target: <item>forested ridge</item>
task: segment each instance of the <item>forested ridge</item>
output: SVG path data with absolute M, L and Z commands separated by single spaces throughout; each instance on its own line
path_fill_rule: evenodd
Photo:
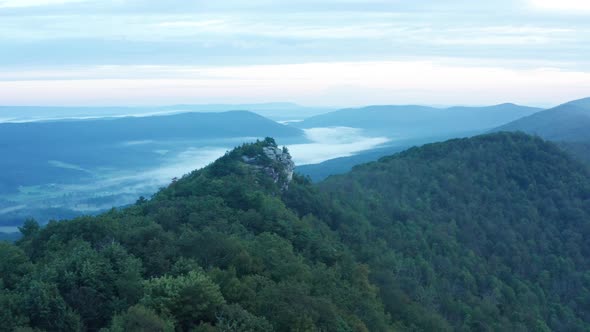
M 40 331 L 374 331 L 588 331 L 590 325 L 590 171 L 552 144 L 524 134 L 500 133 L 418 147 L 353 169 L 349 174 L 331 177 L 317 185 L 297 174 L 286 190 L 284 175 L 274 180 L 262 169 L 282 167 L 264 156 L 264 147 L 277 147 L 272 138 L 238 147 L 211 165 L 176 180 L 149 199 L 140 198 L 134 206 L 101 215 L 51 223 L 42 228 L 31 219 L 22 228 L 23 237 L 14 244 L 0 243 L 0 330 Z M 243 161 L 257 160 L 258 168 Z
M 356 167 L 350 174 L 331 178 L 320 185 L 322 191 L 328 193 L 330 200 L 350 211 L 362 211 L 362 224 L 351 230 L 340 231 L 359 259 L 371 266 L 373 282 L 380 287 L 385 306 L 395 319 L 411 322 L 415 314 L 409 308 L 416 306 L 444 319 L 453 329 L 510 331 L 529 330 L 583 331 L 589 329 L 590 315 L 590 255 L 590 186 L 588 169 L 566 155 L 553 144 L 522 134 L 501 133 L 468 139 L 455 140 L 412 149 L 374 163 Z M 419 325 L 428 330 L 434 327 Z

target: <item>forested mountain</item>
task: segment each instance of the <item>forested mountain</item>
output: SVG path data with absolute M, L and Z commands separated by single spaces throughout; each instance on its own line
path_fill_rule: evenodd
M 237 137 L 245 137 L 258 136 L 262 132 L 268 132 L 281 137 L 296 137 L 302 134 L 300 130 L 279 124 L 254 113 L 243 111 L 230 111 L 218 113 L 187 113 L 168 115 L 81 120 L 32 122 L 20 123 L 6 123 L 0 124 L 0 139 L 4 141 L 10 138 L 15 146 L 21 147 L 32 142 L 43 143 L 64 144 L 71 143 L 73 136 L 79 144 L 85 142 L 96 142 L 99 138 L 101 143 L 150 140 Z
M 542 111 L 500 127 L 497 131 L 520 131 L 540 136 L 547 140 L 569 142 L 586 142 L 590 143 L 590 98 L 587 98 L 566 103 L 548 110 Z
M 559 146 L 564 150 L 574 156 L 578 159 L 590 165 L 590 141 L 582 142 L 565 142 L 557 142 L 558 146 Z
M 548 110 L 542 111 L 515 121 L 500 127 L 494 131 L 519 131 L 538 136 L 555 142 L 563 149 L 583 162 L 590 163 L 590 98 L 586 98 L 569 102 Z
M 402 320 L 412 320 L 414 313 L 407 309 L 417 305 L 441 316 L 454 329 L 508 331 L 583 331 L 589 329 L 590 313 L 588 305 L 590 285 L 588 277 L 590 246 L 586 240 L 590 235 L 590 181 L 588 169 L 574 161 L 553 144 L 520 134 L 502 133 L 434 144 L 412 149 L 374 163 L 356 167 L 349 175 L 332 177 L 320 185 L 320 190 L 329 194 L 329 201 L 335 201 L 347 211 L 360 211 L 364 225 L 354 229 L 343 226 L 348 231 L 349 243 L 356 243 L 357 257 L 371 266 L 374 281 L 380 289 L 386 310 Z M 405 308 L 399 305 L 405 299 Z
M 0 244 L 0 330 L 26 326 L 49 331 L 99 330 L 118 331 L 273 331 L 586 331 L 590 326 L 590 172 L 552 144 L 523 134 L 501 133 L 434 144 L 412 149 L 353 169 L 349 174 L 332 177 L 316 186 L 297 174 L 290 182 L 292 166 L 286 149 L 279 149 L 272 139 L 239 147 L 206 168 L 191 173 L 175 181 L 148 200 L 140 198 L 134 206 L 97 216 L 52 223 L 41 229 L 33 220 L 22 226 L 23 238 L 14 245 Z
M 342 126 L 360 128 L 365 129 L 372 134 L 391 135 L 402 138 L 427 137 L 448 134 L 469 134 L 491 129 L 506 123 L 537 112 L 541 109 L 510 104 L 502 104 L 488 107 L 454 107 L 443 109 L 421 106 L 410 105 L 404 106 L 373 106 L 355 109 L 345 109 L 311 117 L 302 122 L 293 125 L 302 128 Z

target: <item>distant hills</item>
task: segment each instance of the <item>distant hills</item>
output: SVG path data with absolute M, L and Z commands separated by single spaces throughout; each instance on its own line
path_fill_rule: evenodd
M 336 126 L 353 126 L 362 127 L 371 133 L 395 133 L 403 137 L 416 137 L 412 140 L 394 139 L 391 146 L 369 150 L 350 157 L 344 157 L 326 161 L 318 164 L 297 167 L 302 174 L 309 175 L 315 182 L 324 179 L 330 175 L 345 173 L 354 166 L 366 162 L 374 161 L 387 154 L 397 152 L 411 147 L 456 137 L 471 136 L 488 130 L 484 129 L 497 122 L 518 117 L 493 129 L 489 132 L 508 131 L 519 131 L 538 136 L 554 142 L 565 151 L 583 161 L 590 163 L 590 97 L 569 102 L 547 110 L 508 104 L 479 108 L 454 107 L 446 109 L 438 109 L 421 106 L 375 106 L 359 109 L 342 110 L 310 118 L 303 122 L 294 125 L 303 128 L 310 126 L 332 124 Z M 431 133 L 443 133 L 436 137 L 423 136 Z M 407 114 L 409 118 L 403 118 Z
M 453 107 L 444 109 L 421 106 L 373 106 L 357 109 L 346 109 L 309 118 L 302 122 L 291 125 L 303 128 L 319 126 L 347 126 L 364 128 L 365 132 L 372 135 L 383 135 L 393 138 L 387 146 L 365 151 L 353 156 L 334 159 L 317 164 L 307 165 L 296 167 L 300 173 L 310 176 L 312 180 L 317 181 L 324 179 L 331 175 L 346 173 L 356 165 L 376 160 L 383 156 L 399 152 L 414 146 L 461 137 L 467 137 L 482 133 L 493 127 L 536 112 L 542 109 L 511 104 L 503 104 L 489 107 Z
M 57 106 L 0 106 L 0 122 L 14 122 L 67 119 L 81 119 L 115 117 L 134 116 L 147 116 L 173 114 L 193 112 L 223 112 L 241 110 L 252 112 L 277 121 L 292 120 L 301 120 L 310 116 L 328 112 L 334 109 L 317 107 L 306 107 L 291 103 L 266 103 L 262 104 L 188 104 L 164 106 L 140 106 L 130 107 L 112 106 L 97 106 L 93 107 L 87 106 L 71 106 L 67 107 Z
M 539 136 L 552 141 L 569 142 L 590 142 L 590 98 L 587 98 L 566 103 L 558 106 L 517 120 L 500 127 L 495 131 L 521 131 Z
M 54 121 L 46 121 L 22 123 L 8 123 L 0 124 L 0 139 L 10 139 L 14 145 L 21 144 L 27 144 L 32 141 L 36 143 L 46 144 L 49 140 L 55 144 L 80 143 L 85 142 L 102 144 L 112 142 L 171 139 L 191 139 L 241 137 L 257 137 L 267 133 L 283 137 L 296 137 L 304 135 L 301 130 L 283 125 L 248 111 L 229 111 L 227 112 L 189 113 L 141 117 L 108 118 L 84 120 Z
M 342 126 L 361 128 L 372 134 L 379 135 L 387 135 L 388 137 L 411 138 L 451 134 L 475 134 L 537 112 L 542 109 L 531 107 L 521 106 L 513 104 L 503 104 L 487 107 L 464 107 L 436 108 L 412 105 L 404 106 L 375 106 L 353 109 L 345 109 L 308 118 L 304 121 L 292 125 L 302 128 Z
M 329 112 L 334 110 L 333 108 L 321 107 L 311 107 L 303 106 L 292 103 L 280 102 L 274 103 L 250 104 L 216 104 L 188 105 L 176 105 L 167 107 L 165 109 L 187 111 L 207 111 L 209 112 L 235 110 L 246 110 L 263 116 L 276 121 L 302 120 L 309 117 Z
M 0 178 L 0 226 L 20 225 L 26 216 L 34 216 L 42 220 L 66 218 L 88 212 L 94 212 L 134 202 L 138 196 L 152 192 L 180 173 L 202 166 L 220 156 L 227 150 L 238 144 L 268 135 L 279 137 L 285 142 L 306 142 L 303 130 L 283 125 L 246 110 L 210 113 L 187 113 L 156 116 L 27 122 L 23 123 L 0 123 Z
M 495 129 L 494 131 L 519 131 L 542 137 L 542 138 L 556 142 L 562 148 L 579 159 L 590 164 L 590 98 L 586 98 L 569 102 L 558 106 L 517 120 Z
M 175 142 L 165 149 L 182 148 L 189 140 L 196 146 L 214 144 L 213 139 L 235 139 L 246 140 L 250 138 L 263 137 L 268 134 L 285 139 L 303 139 L 303 132 L 299 129 L 279 124 L 256 114 L 244 111 L 234 111 L 217 113 L 189 113 L 161 116 L 85 120 L 53 121 L 22 123 L 0 123 L 0 154 L 11 157 L 0 159 L 0 185 L 10 187 L 11 183 L 26 185 L 32 183 L 39 183 L 39 177 L 50 176 L 55 172 L 84 173 L 83 169 L 91 169 L 95 167 L 128 167 L 148 164 L 158 158 L 157 150 L 167 143 Z M 55 166 L 66 166 L 48 169 L 50 161 Z M 208 140 L 208 142 L 194 143 L 200 140 Z M 65 164 L 76 166 L 69 167 Z

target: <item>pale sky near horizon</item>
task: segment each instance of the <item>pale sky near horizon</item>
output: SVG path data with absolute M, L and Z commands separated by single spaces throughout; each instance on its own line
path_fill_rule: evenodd
M 194 103 L 241 103 L 286 102 L 322 106 L 353 106 L 373 104 L 480 105 L 510 102 L 541 106 L 551 106 L 574 99 L 590 96 L 590 0 L 510 0 L 482 1 L 452 0 L 299 0 L 151 1 L 139 0 L 0 0 L 0 105 L 152 105 Z

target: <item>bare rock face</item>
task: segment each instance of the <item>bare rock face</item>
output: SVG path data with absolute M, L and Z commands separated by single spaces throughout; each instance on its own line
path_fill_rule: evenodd
M 248 156 L 244 155 L 241 157 L 242 161 L 262 171 L 274 181 L 272 182 L 279 184 L 282 191 L 288 190 L 288 186 L 292 179 L 295 166 L 291 156 L 286 148 L 278 148 L 273 141 L 262 148 L 262 153 L 254 156 Z
M 265 155 L 270 159 L 280 164 L 283 168 L 279 171 L 285 176 L 286 184 L 290 183 L 292 179 L 295 166 L 291 156 L 286 149 L 280 149 L 277 147 L 265 147 L 263 150 Z M 280 179 L 277 176 L 273 176 L 275 183 Z

